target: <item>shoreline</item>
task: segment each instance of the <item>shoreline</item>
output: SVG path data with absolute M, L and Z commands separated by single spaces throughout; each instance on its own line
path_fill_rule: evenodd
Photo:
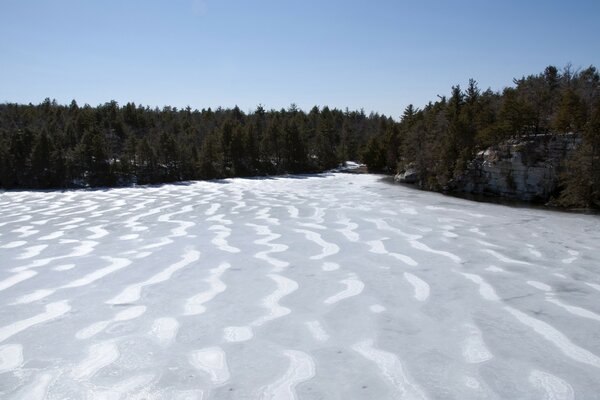
M 600 210 L 589 208 L 584 209 L 574 208 L 568 208 L 540 203 L 531 202 L 499 196 L 486 195 L 482 194 L 473 194 L 461 192 L 451 192 L 437 191 L 422 189 L 414 184 L 402 183 L 394 181 L 393 175 L 384 175 L 380 181 L 393 185 L 397 185 L 415 190 L 434 193 L 438 193 L 447 196 L 471 201 L 479 203 L 485 203 L 502 205 L 514 208 L 527 208 L 541 210 L 563 212 L 575 214 L 592 215 L 600 215 Z

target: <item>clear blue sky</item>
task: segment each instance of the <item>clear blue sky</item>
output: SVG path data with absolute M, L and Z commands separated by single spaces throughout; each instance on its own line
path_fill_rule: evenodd
M 162 0 L 0 0 L 0 102 L 38 103 L 48 96 L 66 104 L 72 99 L 95 105 L 114 99 L 123 104 L 129 101 L 160 107 L 167 105 L 196 108 L 239 105 L 243 111 L 253 110 L 260 102 L 268 109 L 287 107 L 293 102 L 305 110 L 315 105 L 375 111 L 397 118 L 410 102 L 420 107 L 440 94 L 447 94 L 453 84 L 465 85 L 469 78 L 475 78 L 482 88 L 500 89 L 511 84 L 514 77 L 541 72 L 549 64 L 561 67 L 570 62 L 575 67 L 600 66 L 600 1 L 508 0 L 481 1 L 325 0 Z

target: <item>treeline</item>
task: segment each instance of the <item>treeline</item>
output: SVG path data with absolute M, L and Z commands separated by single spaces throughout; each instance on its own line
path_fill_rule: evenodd
M 431 190 L 447 190 L 479 151 L 512 138 L 525 138 L 532 135 L 554 135 L 575 134 L 583 140 L 576 153 L 564 163 L 559 201 L 564 206 L 600 206 L 600 75 L 594 66 L 576 71 L 570 66 L 560 69 L 550 65 L 542 73 L 515 79 L 512 86 L 496 93 L 490 89 L 482 91 L 474 80 L 470 80 L 466 88 L 454 86 L 449 97 L 441 97 L 419 109 L 411 105 L 405 109 L 399 122 L 380 114 L 315 107 L 306 113 L 292 104 L 288 109 L 266 111 L 262 106 L 246 114 L 237 107 L 230 109 L 152 108 L 128 103 L 123 106 L 113 101 L 94 107 L 88 105 L 80 106 L 73 100 L 68 107 L 47 99 L 39 105 L 0 104 L 0 188 L 55 188 L 109 186 L 248 176 L 317 172 L 332 168 L 346 160 L 361 160 L 374 172 L 395 173 L 409 168 L 416 170 L 420 187 Z
M 513 80 L 514 86 L 505 88 L 502 92 L 479 89 L 475 80 L 470 80 L 465 90 L 458 85 L 453 87 L 449 97 L 442 97 L 419 110 L 411 105 L 406 108 L 399 123 L 385 133 L 374 136 L 368 141 L 363 158 L 370 170 L 390 172 L 403 171 L 409 168 L 417 172 L 419 186 L 431 190 L 444 190 L 452 186 L 452 180 L 462 173 L 478 151 L 512 138 L 526 137 L 532 135 L 558 135 L 575 133 L 583 139 L 577 151 L 569 160 L 565 160 L 564 171 L 561 177 L 561 192 L 557 202 L 565 206 L 591 206 L 600 207 L 600 76 L 594 66 L 578 71 L 569 66 L 561 70 L 550 65 L 542 73 Z
M 392 119 L 378 114 L 315 107 L 307 113 L 292 105 L 287 109 L 266 111 L 261 105 L 248 114 L 236 107 L 232 109 L 202 110 L 145 107 L 129 103 L 121 107 L 115 100 L 96 107 L 86 105 L 81 107 L 73 100 L 68 107 L 47 99 L 39 105 L 0 104 L 0 188 L 49 188 L 106 186 L 170 182 L 174 181 L 322 171 L 337 166 L 341 161 L 358 159 L 363 146 L 370 137 L 382 135 L 396 125 Z

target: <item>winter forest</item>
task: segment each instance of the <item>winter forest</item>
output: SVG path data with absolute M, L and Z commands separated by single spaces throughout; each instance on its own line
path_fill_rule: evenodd
M 512 138 L 520 138 L 536 135 L 570 135 L 581 140 L 581 145 L 561 166 L 561 185 L 555 196 L 562 206 L 600 206 L 600 77 L 596 67 L 576 68 L 569 65 L 563 68 L 549 66 L 541 73 L 514 79 L 513 83 L 500 91 L 482 90 L 474 79 L 470 79 L 466 87 L 452 86 L 449 96 L 441 96 L 421 107 L 409 105 L 399 117 L 316 106 L 306 113 L 293 104 L 286 109 L 266 111 L 260 104 L 254 111 L 245 112 L 237 107 L 230 109 L 152 108 L 132 103 L 121 105 L 113 101 L 94 107 L 76 104 L 62 105 L 49 99 L 37 105 L 0 104 L 0 188 L 66 188 L 151 184 L 189 180 L 317 172 L 328 170 L 347 160 L 363 161 L 371 172 L 395 173 L 410 165 L 417 169 L 420 177 L 418 185 L 427 190 L 443 191 L 478 152 Z

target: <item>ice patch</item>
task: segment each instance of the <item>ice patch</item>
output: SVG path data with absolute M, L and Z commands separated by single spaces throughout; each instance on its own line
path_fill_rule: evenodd
M 462 262 L 461 258 L 454 254 L 446 251 L 436 250 L 432 249 L 428 246 L 423 243 L 419 242 L 415 240 L 410 240 L 409 242 L 412 247 L 418 250 L 441 255 L 450 259 L 454 262 L 459 264 Z
M 487 234 L 481 231 L 480 230 L 478 227 L 474 227 L 468 230 L 471 231 L 469 232 L 475 233 L 481 236 L 487 236 Z
M 99 239 L 105 236 L 109 233 L 107 230 L 103 229 L 103 225 L 99 226 L 95 226 L 86 229 L 94 234 L 87 236 L 87 239 L 91 239 L 96 240 L 94 239 Z
M 20 233 L 22 234 L 17 237 L 20 238 L 25 238 L 33 235 L 40 232 L 37 230 L 31 229 L 34 227 L 32 226 L 23 226 L 23 227 L 10 231 L 16 233 Z
M 203 281 L 207 282 L 210 286 L 208 290 L 191 297 L 186 301 L 184 315 L 195 315 L 203 313 L 206 309 L 204 306 L 205 303 L 211 300 L 220 293 L 224 292 L 227 287 L 220 279 L 220 278 L 225 271 L 232 266 L 228 263 L 223 263 L 218 267 L 210 270 L 210 276 Z
M 64 271 L 72 269 L 75 267 L 75 264 L 62 264 L 64 265 L 60 265 L 53 268 L 53 270 L 58 271 Z
M 430 291 L 430 286 L 424 281 L 418 277 L 410 273 L 404 272 L 404 278 L 413 286 L 414 292 L 414 298 L 419 301 L 425 301 L 429 297 Z
M 88 356 L 81 363 L 74 367 L 70 374 L 73 379 L 78 380 L 85 380 L 89 379 L 97 373 L 101 369 L 111 364 L 118 359 L 120 354 L 117 345 L 112 340 L 91 345 L 88 351 Z
M 131 261 L 127 259 L 110 257 L 106 256 L 101 258 L 110 262 L 109 266 L 102 268 L 90 273 L 79 279 L 73 281 L 61 287 L 62 289 L 79 287 L 88 285 L 114 272 L 126 267 L 131 264 Z
M 67 226 L 74 225 L 78 226 L 78 224 L 86 220 L 85 219 L 85 218 L 80 217 L 76 217 L 64 222 L 55 225 L 58 226 Z M 67 215 L 78 214 L 82 212 L 86 213 L 90 210 L 83 210 L 80 212 L 67 214 L 63 214 L 63 216 Z
M 197 389 L 193 390 L 174 390 L 169 392 L 165 399 L 174 400 L 204 400 L 204 391 Z
M 31 278 L 37 274 L 37 272 L 29 270 L 23 270 L 25 271 L 19 272 L 12 276 L 1 281 L 0 282 L 0 291 L 4 290 L 17 284 L 23 281 Z
M 345 227 L 337 230 L 345 236 L 349 241 L 354 242 L 359 242 L 360 238 L 359 234 L 354 231 L 360 226 L 358 224 L 351 222 L 349 219 L 345 218 L 335 222 L 338 224 L 345 226 Z
M 218 222 L 222 225 L 232 225 L 233 222 L 231 220 L 223 218 L 225 217 L 225 214 L 216 214 L 218 215 L 214 215 L 206 219 L 206 221 L 217 222 Z
M 12 304 L 28 304 L 40 300 L 49 296 L 54 293 L 55 293 L 55 289 L 40 289 L 28 294 L 20 297 Z
M 215 214 L 217 210 L 221 207 L 221 204 L 217 203 L 213 203 L 210 207 L 205 213 L 205 215 L 210 216 Z
M 225 383 L 230 379 L 230 375 L 224 351 L 219 347 L 211 347 L 209 348 L 194 351 L 190 354 L 189 361 L 192 366 L 200 371 L 209 375 L 211 382 L 215 385 L 221 385 Z
M 292 311 L 289 308 L 279 305 L 279 301 L 286 296 L 298 289 L 298 283 L 295 281 L 279 275 L 273 274 L 266 275 L 277 283 L 277 287 L 275 291 L 263 299 L 262 305 L 269 310 L 268 314 L 255 320 L 252 324 L 254 326 L 260 326 L 269 321 L 287 315 Z
M 114 316 L 114 321 L 124 321 L 134 319 L 139 317 L 145 313 L 146 311 L 146 306 L 132 306 L 116 314 L 115 318 Z
M 579 252 L 574 250 L 568 250 L 568 253 L 572 256 L 562 260 L 562 263 L 569 264 L 573 263 L 578 258 Z
M 319 341 L 326 341 L 329 339 L 329 335 L 326 332 L 322 326 L 319 321 L 315 320 L 311 321 L 308 321 L 305 323 L 309 331 L 313 337 L 314 338 Z
M 187 250 L 182 260 L 168 267 L 145 281 L 131 285 L 125 288 L 120 294 L 106 302 L 108 304 L 127 304 L 136 302 L 141 296 L 141 291 L 143 287 L 157 284 L 169 280 L 174 273 L 198 260 L 200 256 L 200 252 L 193 250 Z
M 493 358 L 493 356 L 487 348 L 483 340 L 481 332 L 475 325 L 467 324 L 465 327 L 467 331 L 467 336 L 462 345 L 462 351 L 463 357 L 467 363 L 475 364 L 478 363 L 482 363 Z
M 492 243 L 489 243 L 489 242 L 477 239 L 474 241 L 477 242 L 477 243 L 487 247 L 499 248 L 503 248 L 502 247 Z
M 162 247 L 169 244 L 173 243 L 173 240 L 168 238 L 162 238 L 160 241 L 147 245 L 141 247 L 140 250 L 148 250 L 157 248 Z
M 596 320 L 600 322 L 600 315 L 586 309 L 579 307 L 566 304 L 555 298 L 551 295 L 546 296 L 546 301 L 547 301 L 560 307 L 564 309 L 568 312 L 574 315 L 588 319 Z
M 132 240 L 139 238 L 139 234 L 126 234 L 128 235 L 123 235 L 118 237 L 118 239 L 123 241 Z
M 322 266 L 322 270 L 326 272 L 329 272 L 337 270 L 340 268 L 339 264 L 331 262 L 324 262 Z
M 505 256 L 493 250 L 489 249 L 483 249 L 482 251 L 487 253 L 493 256 L 499 260 L 505 263 L 519 264 L 522 265 L 532 265 L 531 263 L 524 261 L 512 259 Z
M 297 225 L 304 228 L 315 229 L 321 230 L 325 230 L 328 228 L 323 225 L 312 223 L 305 223 L 297 222 Z
M 354 274 L 350 274 L 346 279 L 339 281 L 347 287 L 344 290 L 324 300 L 324 304 L 330 305 L 338 302 L 347 298 L 355 296 L 361 293 L 365 286 L 363 282 Z
M 20 247 L 28 243 L 26 242 L 28 241 L 13 241 L 1 246 L 0 247 L 1 248 L 8 249 Z
M 391 226 L 383 219 L 366 219 L 364 220 L 375 224 L 378 230 L 392 232 L 409 240 L 418 240 L 422 238 L 422 235 L 418 235 L 406 233 L 399 229 Z
M 170 237 L 181 237 L 186 235 L 188 229 L 196 225 L 196 223 L 194 222 L 182 220 L 172 220 L 171 218 L 172 216 L 186 213 L 193 211 L 193 205 L 185 205 L 181 210 L 168 214 L 161 215 L 158 219 L 158 221 L 163 222 L 167 222 L 177 224 L 178 226 L 172 229 Z
M 292 218 L 297 219 L 299 216 L 299 211 L 297 207 L 289 205 L 290 206 L 286 206 L 286 208 L 291 219 Z
M 132 255 L 132 257 L 135 259 L 140 259 L 145 258 L 153 254 L 152 252 L 137 252 Z
M 30 386 L 26 387 L 19 397 L 20 400 L 47 400 L 48 387 L 52 383 L 53 377 L 51 374 L 42 374 L 36 378 L 35 382 Z
M 20 367 L 23 363 L 23 346 L 19 344 L 10 344 L 6 345 L 0 346 L 0 374 L 12 371 Z
M 272 233 L 268 226 L 250 224 L 246 225 L 254 228 L 258 235 L 262 236 L 266 236 L 265 238 L 256 240 L 253 242 L 256 244 L 270 247 L 270 250 L 266 251 L 262 251 L 255 254 L 254 257 L 265 261 L 272 265 L 274 268 L 274 272 L 279 272 L 284 268 L 289 267 L 289 262 L 280 260 L 272 257 L 268 254 L 283 252 L 289 249 L 287 245 L 272 243 L 271 242 L 281 237 L 281 235 Z
M 245 341 L 250 340 L 253 336 L 252 328 L 247 326 L 238 327 L 234 326 L 224 328 L 224 340 L 228 342 L 241 342 Z
M 18 333 L 36 325 L 46 322 L 59 317 L 67 313 L 71 308 L 67 300 L 50 303 L 45 306 L 45 312 L 41 313 L 29 318 L 15 322 L 9 325 L 0 328 L 0 343 L 7 339 Z
M 539 290 L 548 292 L 552 290 L 552 288 L 548 285 L 541 282 L 531 280 L 526 282 L 529 285 Z
M 393 253 L 386 250 L 382 240 L 386 240 L 389 238 L 384 238 L 381 240 L 377 240 L 366 242 L 370 247 L 370 252 L 377 254 L 381 254 L 388 255 L 401 261 L 406 264 L 410 266 L 416 266 L 419 264 L 415 260 L 408 256 L 401 254 L 397 253 Z
M 280 224 L 279 219 L 270 217 L 270 213 L 271 207 L 267 207 L 260 209 L 256 214 L 256 215 L 255 219 L 259 220 L 263 220 L 267 222 L 268 223 L 275 225 L 279 225 Z
M 107 390 L 93 390 L 89 392 L 89 400 L 109 400 L 130 399 L 143 400 L 154 397 L 152 396 L 146 398 L 147 390 L 142 390 L 150 386 L 154 379 L 154 374 L 147 374 L 143 375 L 134 376 L 113 384 L 111 388 Z M 132 396 L 132 392 L 141 390 L 143 392 Z
M 75 337 L 79 340 L 83 340 L 88 339 L 98 334 L 106 329 L 110 325 L 111 321 L 109 320 L 103 320 L 105 321 L 100 321 L 93 323 L 86 327 L 76 332 Z
M 31 264 L 25 266 L 13 268 L 10 270 L 13 272 L 21 272 L 32 268 L 44 266 L 54 261 L 61 259 L 70 258 L 81 257 L 90 253 L 94 251 L 94 247 L 99 243 L 94 241 L 80 241 L 67 239 L 63 239 L 58 242 L 61 244 L 78 244 L 70 253 L 66 255 L 48 258 L 34 260 Z
M 584 282 L 585 284 L 594 289 L 598 291 L 600 291 L 600 284 L 591 283 L 587 282 Z
M 419 386 L 415 384 L 410 380 L 397 356 L 389 352 L 377 349 L 373 347 L 373 340 L 366 340 L 352 345 L 352 349 L 365 358 L 375 363 L 383 377 L 394 387 L 400 399 L 421 400 L 426 400 L 427 398 Z
M 486 215 L 475 213 L 470 212 L 459 209 L 456 209 L 438 206 L 426 206 L 425 208 L 429 210 L 438 211 L 449 211 L 458 213 L 465 214 L 472 217 L 481 218 L 486 217 Z
M 261 390 L 261 394 L 259 398 L 262 400 L 293 400 L 297 399 L 295 388 L 298 384 L 311 379 L 315 376 L 315 363 L 311 356 L 304 352 L 292 350 L 285 350 L 284 354 L 289 358 L 290 362 L 289 368 L 283 376 L 275 382 L 265 387 Z
M 162 317 L 154 320 L 150 333 L 150 334 L 161 346 L 166 347 L 170 345 L 175 338 L 177 334 L 179 327 L 179 323 L 176 319 L 169 317 Z
M 540 258 L 542 257 L 542 253 L 540 251 L 536 250 L 534 246 L 530 244 L 527 244 L 528 249 L 531 254 L 538 258 Z
M 38 238 L 38 240 L 51 240 L 56 239 L 64 235 L 64 231 L 57 231 L 52 233 Z
M 211 225 L 208 229 L 216 233 L 216 237 L 210 241 L 218 248 L 223 251 L 231 253 L 239 253 L 240 249 L 236 247 L 229 245 L 226 239 L 228 237 L 231 235 L 231 229 L 230 229 L 223 225 Z
M 34 246 L 27 248 L 25 252 L 22 254 L 16 257 L 16 259 L 22 260 L 32 258 L 38 256 L 42 251 L 48 247 L 48 245 L 44 244 L 45 245 L 40 245 Z
M 533 370 L 529 376 L 529 382 L 537 389 L 545 393 L 544 400 L 575 400 L 574 392 L 571 386 L 563 380 L 549 373 L 537 370 Z
M 378 304 L 374 304 L 369 307 L 370 311 L 377 314 L 384 312 L 387 309 L 383 306 Z
M 522 312 L 511 307 L 505 307 L 505 309 L 522 323 L 531 328 L 537 333 L 553 344 L 568 357 L 576 361 L 600 368 L 600 358 L 594 354 L 574 344 L 562 333 L 550 325 L 544 322 L 534 318 Z
M 14 220 L 4 222 L 0 223 L 0 227 L 10 224 L 22 222 L 24 222 L 32 219 L 32 216 L 30 215 L 24 215 Z
M 295 232 L 301 233 L 305 235 L 306 239 L 315 243 L 322 248 L 321 254 L 311 256 L 310 259 L 313 260 L 319 260 L 330 256 L 338 253 L 340 248 L 336 244 L 324 241 L 319 233 L 307 230 L 301 229 L 294 229 Z
M 486 282 L 479 276 L 475 274 L 465 273 L 460 273 L 471 281 L 479 285 L 479 292 L 482 297 L 486 300 L 491 301 L 500 301 L 500 300 L 492 286 L 491 286 Z
M 459 237 L 458 235 L 452 232 L 447 231 L 443 231 L 445 232 L 442 232 L 442 235 L 448 238 L 455 238 Z
M 477 390 L 481 388 L 481 385 L 479 381 L 475 378 L 470 376 L 466 376 L 465 379 L 465 386 L 471 389 Z

